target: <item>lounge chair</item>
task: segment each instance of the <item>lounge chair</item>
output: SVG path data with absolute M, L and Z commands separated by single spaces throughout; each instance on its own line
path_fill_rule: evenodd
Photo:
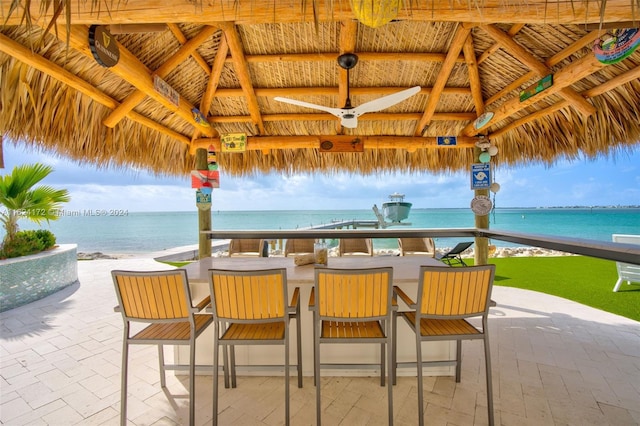
M 462 260 L 461 253 L 468 249 L 474 242 L 462 242 L 457 244 L 454 248 L 443 254 L 436 254 L 435 258 L 444 262 L 451 266 L 454 264 L 458 263 L 464 266 L 468 265 Z

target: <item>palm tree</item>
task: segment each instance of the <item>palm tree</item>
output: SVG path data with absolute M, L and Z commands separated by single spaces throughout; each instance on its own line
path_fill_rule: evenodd
M 6 231 L 4 243 L 12 241 L 18 231 L 18 219 L 25 218 L 40 224 L 44 220 L 48 221 L 58 219 L 58 213 L 63 203 L 71 201 L 67 189 L 57 190 L 49 186 L 44 185 L 34 188 L 32 187 L 49 175 L 54 169 L 50 166 L 37 163 L 36 164 L 16 166 L 10 175 L 6 175 L 0 178 L 0 202 L 7 210 L 0 213 L 0 219 Z

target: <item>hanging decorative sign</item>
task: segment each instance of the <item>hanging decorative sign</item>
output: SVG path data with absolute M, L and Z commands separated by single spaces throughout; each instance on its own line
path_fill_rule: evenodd
M 640 28 L 628 28 L 626 29 L 616 29 L 600 38 L 595 41 L 593 48 L 594 53 L 599 62 L 606 64 L 614 64 L 623 60 L 632 54 L 640 44 Z
M 471 165 L 471 171 L 470 175 L 471 179 L 471 190 L 482 189 L 489 189 L 491 180 L 490 178 L 491 174 L 490 169 L 490 163 L 475 163 Z
M 219 171 L 205 170 L 192 170 L 191 173 L 191 188 L 201 189 L 204 185 L 211 188 L 219 188 L 220 186 Z
M 437 139 L 437 145 L 440 146 L 456 146 L 457 144 L 457 137 L 455 136 L 438 136 Z
M 199 189 L 196 192 L 196 204 L 198 209 L 202 210 L 206 210 L 211 208 L 211 192 L 209 191 L 208 193 L 204 192 Z
M 484 195 L 478 195 L 472 199 L 471 204 L 471 208 L 474 213 L 479 216 L 483 216 L 487 215 L 492 210 L 493 204 L 489 197 Z
M 494 116 L 494 112 L 485 112 L 477 118 L 474 122 L 474 126 L 476 130 L 477 130 L 487 125 Z
M 221 142 L 222 152 L 246 152 L 247 137 L 245 133 L 232 133 L 230 134 L 226 134 L 221 136 Z
M 180 100 L 180 96 L 178 92 L 174 89 L 165 81 L 157 75 L 154 75 L 153 79 L 154 89 L 157 92 L 163 97 L 177 107 L 179 106 Z
M 108 30 L 106 26 L 98 25 L 91 25 L 89 29 L 89 46 L 94 58 L 101 66 L 109 68 L 112 67 L 118 63 L 120 58 L 118 44 Z
M 191 111 L 192 111 L 193 117 L 196 123 L 203 127 L 210 127 L 210 125 L 208 121 L 204 115 L 201 111 L 194 107 Z
M 553 85 L 553 74 L 549 74 L 541 79 L 536 83 L 530 86 L 526 89 L 520 92 L 519 98 L 521 103 L 522 102 L 550 87 Z
M 358 21 L 367 26 L 374 28 L 379 27 L 388 23 L 397 17 L 401 4 L 401 0 L 350 0 L 351 9 Z

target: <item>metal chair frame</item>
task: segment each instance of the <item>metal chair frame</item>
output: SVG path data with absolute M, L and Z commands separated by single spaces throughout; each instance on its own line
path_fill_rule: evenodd
M 321 397 L 319 380 L 321 367 L 336 367 L 336 364 L 321 364 L 320 351 L 321 344 L 372 343 L 381 344 L 381 386 L 385 386 L 385 357 L 387 361 L 388 415 L 389 425 L 393 424 L 393 401 L 392 386 L 393 367 L 395 363 L 395 337 L 392 332 L 392 323 L 395 319 L 394 312 L 397 308 L 393 296 L 393 268 L 389 267 L 380 268 L 354 269 L 315 268 L 315 283 L 310 296 L 309 309 L 313 311 L 314 323 L 314 380 L 316 387 L 317 424 L 321 426 Z M 376 288 L 380 291 L 376 295 L 372 287 Z M 332 332 L 342 334 L 333 336 Z
M 461 381 L 461 340 L 482 339 L 485 353 L 486 384 L 489 425 L 494 424 L 490 350 L 488 328 L 489 307 L 494 305 L 490 298 L 495 274 L 495 264 L 462 268 L 452 268 L 444 266 L 421 266 L 418 285 L 418 298 L 416 303 L 398 287 L 394 286 L 394 295 L 401 298 L 412 311 L 399 312 L 416 335 L 416 358 L 418 385 L 419 426 L 424 424 L 424 402 L 422 372 L 423 363 L 433 363 L 440 364 L 444 361 L 423 362 L 421 343 L 425 341 L 439 341 L 456 340 L 455 377 L 456 383 Z M 476 327 L 467 320 L 473 317 L 482 319 L 482 327 Z
M 209 296 L 202 300 L 197 306 L 193 307 L 186 271 L 177 269 L 161 271 L 133 271 L 113 270 L 112 276 L 119 305 L 113 310 L 121 312 L 124 323 L 124 330 L 122 356 L 121 399 L 121 424 L 125 426 L 127 419 L 128 353 L 130 344 L 150 344 L 158 346 L 159 369 L 162 388 L 166 388 L 166 370 L 189 370 L 189 425 L 195 424 L 195 362 L 196 338 L 214 321 L 209 314 L 197 314 L 210 303 Z M 163 345 L 190 345 L 189 365 L 165 365 Z M 131 322 L 147 323 L 148 325 L 131 337 Z
M 453 266 L 456 262 L 463 266 L 468 266 L 461 257 L 461 253 L 468 249 L 474 242 L 462 242 L 457 244 L 454 248 L 443 254 L 436 254 L 435 258 L 451 266 Z
M 231 375 L 231 387 L 236 388 L 235 345 L 283 345 L 285 353 L 284 371 L 285 379 L 285 424 L 290 425 L 289 388 L 289 322 L 294 317 L 297 322 L 297 363 L 298 387 L 302 387 L 301 333 L 300 320 L 299 287 L 294 288 L 291 304 L 286 304 L 288 294 L 286 268 L 277 268 L 249 271 L 210 269 L 208 274 L 212 302 L 211 307 L 214 323 L 214 337 L 213 424 L 217 426 L 218 404 L 218 385 L 217 374 L 219 366 L 219 346 L 223 347 L 223 366 L 225 387 L 229 388 L 229 375 Z M 282 323 L 282 330 L 278 329 L 277 323 Z M 231 354 L 229 364 L 227 346 Z M 258 338 L 256 332 L 263 333 Z

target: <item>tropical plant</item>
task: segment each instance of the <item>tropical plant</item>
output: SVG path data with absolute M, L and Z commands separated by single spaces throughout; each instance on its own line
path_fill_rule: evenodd
M 47 185 L 42 185 L 34 188 L 34 186 L 48 176 L 53 170 L 51 166 L 35 163 L 37 164 L 16 166 L 10 175 L 6 175 L 0 178 L 0 202 L 7 210 L 0 212 L 0 219 L 5 229 L 6 233 L 3 244 L 10 243 L 16 236 L 19 229 L 17 220 L 24 218 L 39 224 L 43 221 L 57 220 L 62 203 L 70 201 L 70 197 L 66 189 L 59 190 Z

